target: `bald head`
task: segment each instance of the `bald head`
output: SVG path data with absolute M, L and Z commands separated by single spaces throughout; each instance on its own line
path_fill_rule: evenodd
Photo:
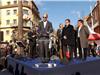
M 44 13 L 43 17 L 48 17 L 48 13 Z
M 48 16 L 48 14 L 46 13 L 44 13 L 43 18 L 44 23 L 46 20 L 47 22 Z

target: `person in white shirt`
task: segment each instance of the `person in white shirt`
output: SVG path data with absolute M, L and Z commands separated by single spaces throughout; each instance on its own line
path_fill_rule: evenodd
M 42 20 L 39 24 L 38 32 L 39 42 L 40 52 L 40 56 L 43 63 L 47 63 L 49 60 L 49 53 L 48 55 L 49 51 L 49 36 L 51 32 L 52 34 L 53 30 L 52 23 L 48 21 L 48 15 L 46 12 L 43 16 L 43 22 Z
M 78 40 L 79 45 L 78 43 L 79 47 L 80 45 L 79 49 L 79 54 L 81 59 L 83 55 L 83 59 L 86 60 L 87 56 L 88 42 L 88 37 L 90 33 L 87 26 L 84 25 L 84 21 L 80 19 L 79 21 L 78 19 L 78 31 L 77 29 L 78 33 L 77 32 L 78 36 L 77 34 Z M 82 55 L 82 51 L 83 49 L 83 53 Z

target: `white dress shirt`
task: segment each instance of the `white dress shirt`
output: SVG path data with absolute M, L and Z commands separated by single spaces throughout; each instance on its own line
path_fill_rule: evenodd
M 79 26 L 78 33 L 78 37 L 80 37 L 80 32 L 81 28 Z
M 47 21 L 43 22 L 44 24 L 44 29 L 46 27 Z

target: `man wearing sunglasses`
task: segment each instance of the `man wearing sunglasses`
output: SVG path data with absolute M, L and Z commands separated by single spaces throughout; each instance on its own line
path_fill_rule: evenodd
M 39 45 L 40 49 L 39 47 L 40 51 L 39 49 L 40 53 L 40 56 L 43 63 L 45 63 L 49 62 L 49 36 L 51 32 L 52 34 L 53 30 L 52 23 L 48 21 L 48 15 L 46 12 L 43 16 L 43 20 L 39 23 L 39 31 L 38 29 L 39 37 Z

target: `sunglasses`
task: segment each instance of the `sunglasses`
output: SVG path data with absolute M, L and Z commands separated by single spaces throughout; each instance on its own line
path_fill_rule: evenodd
M 44 17 L 42 18 L 46 18 L 48 17 Z

